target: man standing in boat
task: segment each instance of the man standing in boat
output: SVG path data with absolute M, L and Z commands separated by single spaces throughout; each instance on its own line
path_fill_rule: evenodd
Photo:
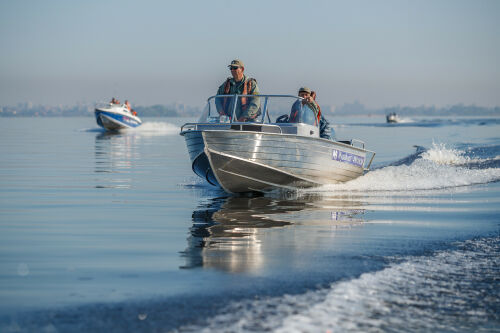
M 234 59 L 228 67 L 230 69 L 232 77 L 230 77 L 218 88 L 217 95 L 232 95 L 236 94 L 241 95 L 259 95 L 259 90 L 255 79 L 247 77 L 244 73 L 244 63 L 240 60 Z M 239 97 L 237 102 L 236 111 L 236 120 L 241 122 L 254 121 L 260 114 L 260 97 Z M 232 97 L 216 98 L 216 105 L 218 113 L 221 115 L 231 116 L 232 110 Z

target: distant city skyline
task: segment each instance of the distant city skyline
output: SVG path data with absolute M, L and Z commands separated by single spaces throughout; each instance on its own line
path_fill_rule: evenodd
M 219 1 L 68 1 L 58 0 L 36 1 L 0 1 L 0 106 L 27 102 L 49 105 L 70 105 L 108 100 L 114 96 L 137 105 L 170 104 L 176 102 L 197 106 L 202 104 L 230 74 L 226 67 L 232 59 L 239 58 L 245 62 L 245 73 L 257 79 L 261 93 L 296 94 L 298 87 L 305 85 L 317 91 L 319 103 L 336 107 L 357 101 L 371 108 L 380 108 L 398 105 L 434 105 L 438 107 L 463 103 L 489 107 L 500 106 L 500 1 L 490 0 L 479 1 L 451 0 L 419 1 L 266 1 L 258 0 L 248 3 L 229 0 Z

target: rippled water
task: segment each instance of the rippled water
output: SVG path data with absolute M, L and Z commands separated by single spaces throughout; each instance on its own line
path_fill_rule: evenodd
M 495 118 L 409 119 L 402 124 L 385 124 L 383 118 L 332 118 L 337 138 L 357 138 L 365 141 L 368 148 L 377 152 L 373 170 L 352 182 L 291 193 L 276 193 L 263 197 L 230 197 L 198 180 L 191 170 L 183 139 L 178 134 L 180 125 L 189 119 L 149 118 L 138 129 L 110 135 L 98 129 L 92 118 L 2 118 L 0 178 L 0 331 L 5 332 L 47 331 L 52 332 L 160 332 L 177 331 L 236 332 L 459 331 L 500 331 L 500 207 L 500 122 Z

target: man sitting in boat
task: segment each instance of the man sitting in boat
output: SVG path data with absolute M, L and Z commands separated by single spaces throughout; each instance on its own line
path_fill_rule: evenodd
M 113 97 L 110 103 L 113 104 L 120 104 L 119 100 L 118 100 Z
M 323 116 L 320 108 L 316 100 L 316 93 L 307 87 L 300 87 L 298 94 L 304 100 L 295 102 L 293 106 L 289 117 L 288 122 L 293 123 L 299 121 L 299 112 L 301 109 L 301 104 L 314 112 L 314 125 L 319 123 L 320 131 L 320 138 L 331 139 L 330 132 L 329 123 Z
M 245 95 L 258 95 L 259 91 L 256 80 L 248 77 L 244 73 L 244 63 L 240 60 L 234 59 L 228 67 L 230 69 L 232 77 L 230 77 L 218 88 L 217 95 L 230 95 L 234 94 Z M 238 100 L 236 110 L 236 119 L 241 122 L 254 121 L 260 114 L 260 97 L 240 97 Z M 216 101 L 217 110 L 220 115 L 232 116 L 231 97 L 225 97 L 223 98 L 217 98 Z

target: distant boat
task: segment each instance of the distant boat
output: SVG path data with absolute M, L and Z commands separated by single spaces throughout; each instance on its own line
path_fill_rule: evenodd
M 254 192 L 265 192 L 275 189 L 294 189 L 312 187 L 349 181 L 362 175 L 368 170 L 375 153 L 364 149 L 364 143 L 357 140 L 335 141 L 321 138 L 317 116 L 299 97 L 287 95 L 217 95 L 209 98 L 204 112 L 197 123 L 186 123 L 181 128 L 181 134 L 185 139 L 194 172 L 212 185 L 219 186 L 229 193 Z M 248 107 L 254 107 L 259 110 L 256 118 L 250 122 L 236 121 L 238 110 L 245 102 Z M 279 121 L 283 116 L 283 112 L 289 113 L 294 112 L 293 121 Z
M 102 105 L 95 108 L 95 115 L 97 124 L 107 130 L 114 131 L 122 129 L 133 128 L 140 126 L 142 123 L 141 119 L 132 113 L 125 105 L 107 103 Z
M 391 113 L 387 115 L 386 116 L 387 123 L 398 123 L 399 121 L 399 119 L 396 113 L 394 112 Z

